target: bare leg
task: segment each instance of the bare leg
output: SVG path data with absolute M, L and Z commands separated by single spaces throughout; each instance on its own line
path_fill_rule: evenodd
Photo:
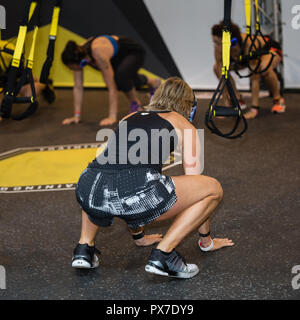
M 255 106 L 259 106 L 259 101 L 260 83 L 260 77 L 257 73 L 257 75 L 253 75 L 251 78 L 251 87 L 252 101 L 252 105 Z
M 258 113 L 258 109 L 254 108 L 254 106 L 258 108 L 259 106 L 259 99 L 260 85 L 259 80 L 260 82 L 260 75 L 258 74 L 253 74 L 251 78 L 251 86 L 252 102 L 252 106 L 253 106 L 248 112 L 244 114 L 244 117 L 247 119 L 253 119 L 257 117 Z
M 137 96 L 137 92 L 135 88 L 132 88 L 130 91 L 126 92 L 125 93 L 125 94 L 130 102 L 134 102 L 134 101 L 139 103 L 140 105 L 141 103 Z
M 147 85 L 151 87 L 157 87 L 160 83 L 160 79 L 158 78 L 151 78 L 147 77 Z
M 281 62 L 281 58 L 280 56 L 276 54 L 271 65 L 267 71 L 261 74 L 263 80 L 266 85 L 272 94 L 274 100 L 277 100 L 281 98 L 280 91 L 280 89 L 278 81 L 276 74 L 274 70 L 279 64 Z M 262 70 L 268 65 L 270 57 L 266 56 L 262 56 L 261 70 Z
M 86 243 L 90 246 L 94 246 L 94 241 L 96 236 L 99 229 L 99 227 L 91 222 L 88 217 L 86 213 L 83 210 L 82 213 L 82 221 L 81 234 L 79 242 L 81 244 L 86 244 Z
M 151 100 L 151 99 L 154 94 L 156 90 L 159 86 L 161 84 L 161 80 L 158 78 L 147 78 L 147 84 L 149 88 L 149 91 L 147 95 L 149 99 L 149 104 Z
M 199 233 L 203 234 L 207 234 L 210 230 L 210 223 L 208 218 L 198 229 Z M 203 246 L 206 247 L 210 245 L 211 241 L 211 237 L 209 236 L 205 237 L 200 237 L 200 240 Z
M 281 98 L 279 85 L 277 77 L 275 72 L 273 69 L 261 75 L 264 82 L 272 94 L 274 100 L 277 100 Z
M 210 215 L 219 203 L 220 199 L 218 196 L 209 196 L 187 209 L 177 216 L 175 220 L 169 229 L 167 233 L 163 239 L 159 244 L 157 248 L 165 252 L 170 252 L 191 232 L 201 225 Z
M 25 84 L 21 89 L 19 95 L 23 97 L 27 97 L 32 96 L 32 92 L 30 84 Z M 38 98 L 45 87 L 46 85 L 39 82 L 40 81 L 35 81 L 35 87 L 36 95 Z
M 167 219 L 176 218 L 164 238 L 159 244 L 157 248 L 168 253 L 179 244 L 184 238 L 188 234 L 198 227 L 202 234 L 209 228 L 208 218 L 220 201 L 222 197 L 222 189 L 219 183 L 215 179 L 201 175 L 189 176 L 184 176 L 172 177 L 176 187 L 176 194 L 178 199 L 174 206 L 167 212 L 155 220 L 158 221 L 162 221 Z M 224 246 L 233 245 L 231 241 L 223 239 L 219 239 L 218 248 L 220 248 Z

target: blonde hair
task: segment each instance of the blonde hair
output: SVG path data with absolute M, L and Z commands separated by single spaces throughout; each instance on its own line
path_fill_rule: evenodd
M 154 110 L 171 111 L 175 111 L 179 113 L 188 119 L 190 113 L 193 106 L 194 99 L 194 95 L 193 91 L 187 83 L 178 77 L 170 77 L 158 87 L 153 96 L 149 105 L 144 107 L 144 109 L 149 111 Z

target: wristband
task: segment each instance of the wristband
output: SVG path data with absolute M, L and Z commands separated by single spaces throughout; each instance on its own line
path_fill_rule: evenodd
M 136 240 L 143 238 L 145 234 L 144 235 L 144 231 L 140 232 L 142 233 L 137 234 L 133 234 L 132 237 L 135 241 Z
M 81 112 L 79 111 L 75 111 L 74 116 L 80 118 L 81 114 Z
M 203 237 L 208 237 L 210 235 L 210 231 L 206 234 L 201 234 L 199 231 L 199 236 L 205 238 Z
M 198 243 L 201 250 L 205 252 L 210 251 L 213 247 L 214 246 L 213 239 L 211 239 L 211 244 L 207 247 L 202 247 L 201 244 L 200 239 Z

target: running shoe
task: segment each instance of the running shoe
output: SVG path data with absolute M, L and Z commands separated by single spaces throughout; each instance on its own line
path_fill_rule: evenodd
M 46 83 L 46 87 L 42 90 L 42 94 L 46 101 L 50 104 L 54 102 L 56 97 L 55 94 L 52 82 L 53 81 L 49 79 L 47 85 Z
M 141 109 L 141 106 L 137 101 L 133 101 L 132 103 L 131 101 L 130 108 L 130 113 L 136 112 L 139 111 L 140 107 Z
M 180 278 L 191 278 L 198 274 L 199 268 L 194 264 L 187 264 L 182 256 L 178 252 L 173 249 L 170 253 L 165 253 L 158 249 L 152 249 L 147 265 L 145 267 L 145 271 L 154 274 L 171 277 Z
M 95 268 L 99 266 L 99 260 L 97 255 L 95 253 L 100 254 L 100 251 L 93 246 L 89 246 L 88 244 L 77 244 L 76 249 L 75 247 L 72 262 L 72 267 L 77 268 L 88 269 Z
M 281 98 L 277 100 L 274 100 L 274 104 L 271 111 L 273 112 L 271 113 L 284 113 L 286 109 L 285 102 L 284 98 Z

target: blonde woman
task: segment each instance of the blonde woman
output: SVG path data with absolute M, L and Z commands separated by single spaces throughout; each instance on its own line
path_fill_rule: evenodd
M 150 103 L 143 111 L 128 115 L 120 122 L 113 135 L 109 138 L 106 150 L 94 160 L 82 174 L 79 180 L 76 191 L 77 200 L 82 208 L 82 227 L 80 240 L 74 251 L 72 266 L 79 268 L 93 268 L 99 265 L 94 240 L 100 226 L 107 227 L 111 225 L 114 217 L 122 218 L 127 224 L 136 244 L 142 246 L 150 245 L 159 242 L 156 248 L 152 251 L 145 269 L 149 273 L 179 278 L 190 278 L 200 272 L 196 264 L 187 264 L 184 259 L 175 249 L 186 236 L 198 228 L 200 235 L 199 246 L 202 251 L 210 251 L 233 245 L 231 240 L 225 239 L 211 238 L 209 232 L 209 218 L 221 200 L 223 192 L 220 184 L 217 180 L 200 174 L 200 144 L 196 129 L 191 123 L 197 107 L 195 96 L 191 88 L 181 79 L 174 77 L 166 80 L 156 91 Z M 177 145 L 182 146 L 183 160 L 185 175 L 170 177 L 161 174 L 162 165 Z M 160 234 L 144 236 L 143 227 L 153 221 L 162 221 L 168 219 L 174 219 L 169 229 L 163 239 Z M 167 134 L 157 141 L 153 138 L 158 131 Z M 192 133 L 192 139 L 184 139 L 185 131 Z M 169 138 L 169 148 L 165 147 L 163 141 Z M 137 134 L 141 136 L 137 139 L 133 139 Z

